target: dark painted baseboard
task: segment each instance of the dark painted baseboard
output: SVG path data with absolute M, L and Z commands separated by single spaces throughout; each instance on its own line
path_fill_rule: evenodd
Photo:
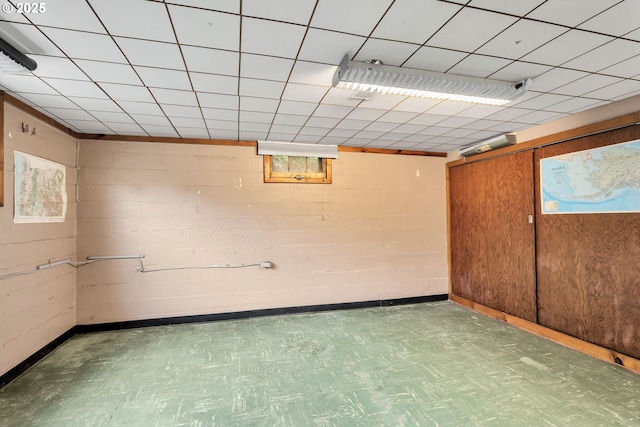
M 8 372 L 0 376 L 0 389 L 15 379 L 66 341 L 77 334 L 129 329 L 156 326 L 240 319 L 278 315 L 306 313 L 363 308 L 381 307 L 442 301 L 448 300 L 448 294 L 435 295 L 385 300 L 381 300 L 291 307 L 235 312 L 150 319 L 87 325 L 76 325 L 32 355 Z

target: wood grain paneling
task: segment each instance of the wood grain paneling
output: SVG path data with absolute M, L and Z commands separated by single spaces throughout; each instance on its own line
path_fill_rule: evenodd
M 534 214 L 533 185 L 533 155 L 530 150 L 511 155 L 449 168 L 451 284 L 453 294 L 531 321 L 536 321 L 535 253 L 534 226 L 528 222 L 528 216 Z
M 0 207 L 4 207 L 4 96 L 4 92 L 0 91 Z
M 640 358 L 640 214 L 626 213 L 622 214 L 594 214 L 538 215 L 537 228 L 538 318 L 542 325 L 637 358 Z M 636 126 L 542 148 L 535 150 L 535 165 L 536 183 L 539 182 L 539 159 L 640 138 L 640 129 Z M 540 196 L 536 190 L 536 212 L 540 212 Z

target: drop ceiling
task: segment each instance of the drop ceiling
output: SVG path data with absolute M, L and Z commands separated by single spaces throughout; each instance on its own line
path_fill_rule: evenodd
M 77 133 L 236 140 L 265 140 L 407 150 L 448 152 L 506 132 L 515 132 L 640 93 L 640 5 L 637 0 L 481 0 L 459 1 L 421 0 L 60 0 L 45 2 L 45 13 L 24 14 L 0 12 L 0 34 L 18 45 L 39 64 L 34 72 L 21 75 L 0 74 L 0 88 Z M 502 107 L 381 94 L 370 100 L 352 99 L 352 91 L 333 88 L 330 82 L 339 62 L 346 53 L 356 62 L 377 59 L 388 65 L 517 82 L 530 77 L 534 83 L 526 95 Z

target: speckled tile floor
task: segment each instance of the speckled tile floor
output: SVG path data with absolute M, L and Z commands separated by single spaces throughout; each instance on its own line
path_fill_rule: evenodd
M 75 336 L 0 392 L 0 427 L 33 426 L 475 426 L 640 426 L 640 376 L 581 354 L 447 302 L 279 316 L 219 322 L 157 327 Z

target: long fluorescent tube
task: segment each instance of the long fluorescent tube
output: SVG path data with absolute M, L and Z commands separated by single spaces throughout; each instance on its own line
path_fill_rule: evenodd
M 502 81 L 476 78 L 413 69 L 388 66 L 377 63 L 353 62 L 345 55 L 333 77 L 333 86 L 341 88 L 359 91 L 366 91 L 406 96 L 423 97 L 495 105 L 502 105 L 512 101 L 525 93 L 531 85 L 531 79 L 527 79 L 514 83 Z
M 37 63 L 33 59 L 29 58 L 8 42 L 0 37 L 0 52 L 4 55 L 0 55 L 0 73 L 23 73 L 27 71 L 34 71 L 37 67 Z

